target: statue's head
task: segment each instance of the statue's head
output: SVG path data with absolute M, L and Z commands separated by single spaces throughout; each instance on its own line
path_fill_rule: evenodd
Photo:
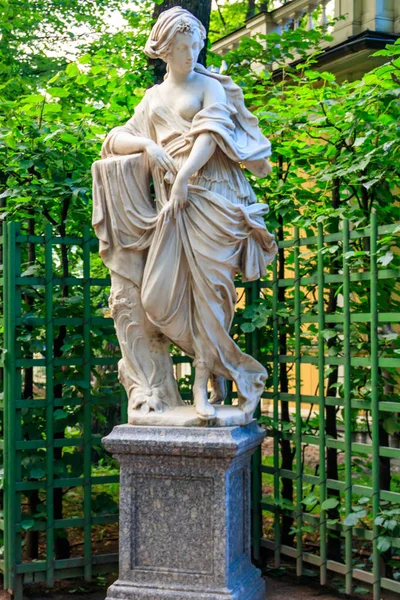
M 151 32 L 146 44 L 144 51 L 151 59 L 160 58 L 169 65 L 170 68 L 183 72 L 187 72 L 192 70 L 197 62 L 199 54 L 204 45 L 204 41 L 206 37 L 206 30 L 200 21 L 190 12 L 180 7 L 175 7 L 161 13 Z

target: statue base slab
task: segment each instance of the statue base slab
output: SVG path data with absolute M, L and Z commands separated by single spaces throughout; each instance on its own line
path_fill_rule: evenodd
M 158 427 L 123 425 L 117 426 L 103 441 L 106 449 L 112 453 L 120 463 L 120 552 L 119 579 L 108 588 L 106 600 L 265 600 L 265 586 L 259 570 L 251 564 L 250 545 L 250 457 L 264 439 L 264 432 L 254 420 L 245 427 Z
M 128 417 L 128 422 L 132 425 L 141 425 L 173 427 L 225 427 L 240 426 L 248 424 L 250 416 L 237 406 L 223 405 L 214 405 L 216 412 L 215 417 L 205 419 L 198 416 L 193 405 L 174 407 L 161 413 L 153 411 L 146 413 L 139 410 L 130 410 Z

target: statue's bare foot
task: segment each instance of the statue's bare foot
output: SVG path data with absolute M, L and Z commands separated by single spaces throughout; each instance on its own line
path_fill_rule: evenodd
M 203 386 L 196 386 L 195 384 L 193 389 L 194 395 L 194 403 L 196 412 L 199 417 L 206 420 L 215 417 L 216 413 L 215 409 L 209 402 L 207 396 L 207 387 L 202 385 Z
M 217 404 L 224 401 L 227 395 L 227 389 L 226 380 L 222 377 L 214 375 L 211 375 L 211 379 L 212 391 L 209 400 L 210 404 Z

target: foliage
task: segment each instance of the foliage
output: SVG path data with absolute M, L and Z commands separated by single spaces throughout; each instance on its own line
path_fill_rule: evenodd
M 53 234 L 59 236 L 76 236 L 91 219 L 91 165 L 99 156 L 102 140 L 110 127 L 128 120 L 153 78 L 142 49 L 151 25 L 152 2 L 143 1 L 133 9 L 132 3 L 121 0 L 68 0 L 62 3 L 51 0 L 36 0 L 32 3 L 0 3 L 3 18 L 0 46 L 1 99 L 0 104 L 0 198 L 1 218 L 20 221 L 22 233 L 42 235 L 47 222 L 53 226 Z M 81 438 L 83 431 L 83 397 L 89 388 L 92 396 L 91 426 L 98 439 L 118 422 L 121 399 L 115 366 L 91 366 L 91 381 L 85 378 L 85 366 L 76 366 L 82 355 L 83 327 L 55 325 L 53 355 L 67 362 L 69 366 L 55 368 L 53 395 L 64 402 L 53 410 L 54 435 L 59 438 Z M 23 357 L 38 358 L 46 353 L 45 327 L 31 324 L 30 317 L 44 317 L 44 289 L 27 284 L 22 287 L 22 316 L 24 323 L 18 328 L 17 337 Z M 83 317 L 83 285 L 66 285 L 62 283 L 53 286 L 53 317 L 57 319 Z M 32 559 L 38 551 L 38 539 L 31 527 L 43 525 L 45 518 L 45 495 L 36 491 L 26 493 L 22 527 Z M 53 245 L 54 277 L 83 277 L 83 250 L 76 245 L 55 245 Z M 83 475 L 82 451 L 79 447 L 54 448 L 54 478 L 77 478 Z M 91 352 L 94 357 L 117 359 L 119 352 L 114 327 L 91 327 Z M 33 407 L 22 411 L 22 439 L 41 440 L 46 436 L 45 409 Z M 22 251 L 23 277 L 45 277 L 44 247 L 40 244 L 23 244 Z M 22 481 L 41 481 L 46 475 L 46 452 L 38 449 L 35 453 L 22 452 Z M 47 392 L 41 369 L 26 368 L 24 374 L 21 393 L 22 398 L 43 398 Z M 91 317 L 107 316 L 107 288 L 91 286 Z M 105 489 L 101 494 L 92 494 L 92 510 L 94 514 L 115 513 L 115 501 Z M 70 512 L 69 489 L 54 491 L 55 513 L 61 518 L 64 511 Z M 97 253 L 91 252 L 91 277 L 102 278 L 108 274 Z M 62 530 L 56 530 L 56 558 L 68 558 L 68 540 L 60 542 L 67 534 Z M 105 454 L 98 441 L 92 441 L 92 461 L 97 462 Z M 113 9 L 118 9 L 120 26 L 114 29 L 110 23 Z
M 300 237 L 315 236 L 320 223 L 326 234 L 339 235 L 335 241 L 325 243 L 318 254 L 315 241 L 301 247 L 298 254 L 299 276 L 312 282 L 301 286 L 299 293 L 303 321 L 299 328 L 301 356 L 317 359 L 321 335 L 325 356 L 344 358 L 343 308 L 343 288 L 340 282 L 325 287 L 323 312 L 334 317 L 319 334 L 316 320 L 319 292 L 316 280 L 318 260 L 322 257 L 325 277 L 339 278 L 343 268 L 343 242 L 341 238 L 343 219 L 349 219 L 351 232 L 368 227 L 372 210 L 376 211 L 378 223 L 390 225 L 399 221 L 398 191 L 400 182 L 398 125 L 400 118 L 399 90 L 400 74 L 400 42 L 377 53 L 386 63 L 353 82 L 337 82 L 334 75 L 317 69 L 317 57 L 323 41 L 330 39 L 323 30 L 300 30 L 243 39 L 238 48 L 225 55 L 226 71 L 241 84 L 246 100 L 258 117 L 264 133 L 272 142 L 273 174 L 264 180 L 252 180 L 260 201 L 267 201 L 271 208 L 267 223 L 281 241 L 295 238 L 293 227 L 297 226 Z M 278 317 L 278 354 L 291 360 L 296 351 L 295 284 L 279 287 L 277 311 L 273 314 L 271 308 L 271 290 L 267 280 L 263 299 L 247 307 L 241 314 L 234 330 L 240 341 L 240 330 L 246 334 L 259 331 L 262 362 L 267 363 L 273 354 L 273 320 Z M 298 430 L 318 445 L 320 419 L 311 406 L 307 417 L 289 411 L 288 402 L 282 400 L 279 418 L 264 416 L 260 419 L 272 436 L 278 436 L 281 455 L 280 468 L 294 471 Z M 325 510 L 328 517 L 328 557 L 341 561 L 340 537 L 334 535 L 336 524 L 366 526 L 370 513 L 347 514 L 343 493 L 335 491 L 319 505 L 320 499 L 313 490 L 301 499 L 305 512 Z M 371 261 L 368 233 L 353 240 L 345 256 L 353 279 L 350 284 L 350 311 L 367 316 L 370 311 L 370 286 L 358 273 L 369 273 Z M 351 400 L 360 409 L 352 409 L 351 420 L 353 431 L 366 429 L 366 441 L 370 441 L 372 425 L 370 407 L 372 385 L 370 366 L 351 366 Z M 345 414 L 343 407 L 344 381 L 337 366 L 325 367 L 325 395 L 336 401 L 327 406 L 324 419 L 327 436 L 342 439 Z M 297 492 L 291 481 L 282 479 L 281 496 L 275 502 L 281 516 L 282 543 L 292 544 L 294 535 L 313 536 L 313 526 L 294 522 Z M 399 268 L 399 229 L 379 236 L 377 260 L 379 270 Z M 361 358 L 371 354 L 370 321 L 361 318 L 350 325 L 351 356 Z M 392 279 L 382 277 L 378 284 L 378 313 L 395 313 L 400 311 L 398 288 Z M 379 325 L 379 357 L 396 357 L 400 352 L 400 336 L 388 317 L 388 322 Z M 380 521 L 379 549 L 383 554 L 388 576 L 397 576 L 399 548 L 388 542 L 389 533 L 382 526 L 394 519 Z M 380 371 L 378 395 L 388 401 L 398 403 L 398 369 L 387 368 Z M 282 361 L 279 365 L 279 393 L 295 400 L 295 367 Z M 389 447 L 389 436 L 398 433 L 398 416 L 382 409 L 378 423 L 380 444 Z M 295 249 L 293 245 L 278 254 L 277 271 L 280 280 L 294 277 Z M 327 453 L 327 479 L 344 481 L 339 452 L 334 449 Z M 395 491 L 396 479 L 391 476 L 391 458 L 380 457 L 380 489 Z M 363 459 L 359 470 L 366 475 L 366 486 L 371 486 L 371 462 Z M 307 446 L 302 444 L 302 470 L 307 466 Z M 213 55 L 209 61 L 221 66 L 221 57 Z M 380 509 L 388 514 L 397 507 L 383 505 Z M 354 461 L 354 478 L 360 476 Z M 273 382 L 271 377 L 267 384 L 271 390 Z
M 239 29 L 245 25 L 246 19 L 257 14 L 262 10 L 272 11 L 278 5 L 271 0 L 238 0 L 219 0 L 215 2 L 216 7 L 211 13 L 209 36 L 212 43 L 225 36 Z
M 0 104 L 0 202 L 3 217 L 21 221 L 23 233 L 42 234 L 45 224 L 51 222 L 57 235 L 73 235 L 91 221 L 90 166 L 98 158 L 102 140 L 109 129 L 128 120 L 153 78 L 142 49 L 151 24 L 152 3 L 142 1 L 136 10 L 122 0 L 36 0 L 23 11 L 20 3 L 0 1 L 2 36 L 0 40 L 1 99 Z M 228 72 L 242 87 L 247 103 L 258 116 L 263 132 L 273 141 L 273 174 L 265 180 L 251 179 L 258 197 L 272 206 L 267 225 L 281 240 L 291 238 L 295 224 L 303 236 L 315 234 L 319 222 L 327 233 L 340 233 L 344 217 L 350 220 L 352 231 L 367 226 L 372 208 L 377 212 L 379 224 L 398 222 L 399 156 L 399 124 L 400 43 L 379 52 L 387 63 L 354 82 L 337 82 L 332 73 L 319 71 L 315 60 L 327 35 L 324 31 L 299 29 L 242 41 L 239 47 L 224 57 Z M 232 331 L 243 348 L 249 335 L 258 335 L 262 362 L 269 362 L 273 351 L 271 289 L 264 287 L 265 296 L 237 313 Z M 318 417 L 291 414 L 285 401 L 279 420 L 264 416 L 264 423 L 272 434 L 280 436 L 281 468 L 291 470 L 294 466 L 294 435 L 299 422 L 303 435 L 319 435 Z M 366 508 L 346 514 L 342 493 L 334 494 L 321 502 L 316 490 L 306 490 L 300 501 L 307 512 L 327 510 L 329 527 L 372 524 Z M 295 352 L 294 287 L 280 288 L 276 316 L 279 320 L 279 354 L 291 356 Z M 54 288 L 55 317 L 82 316 L 82 288 L 60 284 Z M 61 437 L 81 437 L 82 405 L 55 408 L 54 413 L 55 432 Z M 55 386 L 61 386 L 63 399 L 81 398 L 88 386 L 81 368 L 72 366 L 56 372 Z M 54 264 L 58 277 L 82 276 L 82 251 L 73 246 L 54 249 Z M 220 7 L 226 25 L 216 11 L 212 14 L 211 29 L 224 35 L 244 23 L 246 1 Z M 372 385 L 369 367 L 351 367 L 351 399 L 369 407 Z M 359 235 L 346 255 L 352 274 L 367 272 L 371 263 L 368 236 Z M 59 356 L 75 360 L 81 353 L 82 329 L 56 329 Z M 80 477 L 83 469 L 79 449 L 70 447 L 55 459 L 56 477 Z M 289 544 L 294 534 L 311 535 L 285 516 L 296 500 L 291 479 L 277 503 Z M 45 352 L 44 327 L 33 328 L 27 323 L 17 331 L 26 357 Z M 396 232 L 380 237 L 377 262 L 380 270 L 399 268 Z M 343 357 L 343 328 L 340 322 L 327 324 L 322 333 L 326 355 Z M 116 369 L 92 369 L 92 386 L 103 398 L 116 393 Z M 23 438 L 36 440 L 44 436 L 44 414 L 39 408 L 23 412 Z M 341 274 L 343 241 L 327 242 L 321 252 L 326 274 Z M 92 329 L 92 345 L 95 355 L 117 355 L 115 335 L 111 329 Z M 380 328 L 379 354 L 395 358 L 400 352 L 399 336 L 389 321 Z M 352 356 L 369 356 L 369 322 L 351 324 Z M 400 312 L 399 301 L 390 279 L 379 281 L 378 312 Z M 397 507 L 382 505 L 377 524 L 383 541 L 398 533 Z M 44 275 L 44 250 L 30 245 L 23 256 L 25 275 L 39 277 Z M 369 288 L 362 279 L 351 283 L 351 312 L 369 313 Z M 44 477 L 44 451 L 23 457 L 22 478 L 37 481 Z M 379 393 L 387 400 L 398 403 L 398 379 L 394 368 L 380 373 Z M 29 285 L 23 289 L 23 315 L 43 316 L 43 296 Z M 316 277 L 318 255 L 315 243 L 299 253 L 300 277 Z M 318 309 L 318 291 L 315 283 L 301 287 L 301 313 L 314 318 Z M 317 357 L 318 328 L 312 323 L 301 327 L 301 353 Z M 343 382 L 336 367 L 326 368 L 326 395 L 343 400 Z M 327 288 L 324 300 L 326 314 L 342 314 L 340 283 Z M 279 278 L 292 277 L 296 252 L 290 247 L 278 256 Z M 31 531 L 34 519 L 43 520 L 43 497 L 37 498 L 24 513 L 23 529 Z M 93 411 L 93 430 L 102 434 L 116 417 L 102 407 Z M 380 437 L 383 441 L 399 427 L 396 415 L 382 411 L 380 417 Z M 94 509 L 100 514 L 116 512 L 114 501 L 105 489 L 95 496 Z M 280 366 L 280 393 L 292 392 L 295 370 L 283 362 Z M 106 315 L 106 290 L 93 288 L 91 315 Z M 352 410 L 353 429 L 361 429 L 361 416 L 368 434 L 371 425 L 370 408 Z M 335 425 L 328 435 L 339 437 L 338 429 L 343 424 L 344 410 L 332 406 L 326 422 Z M 337 451 L 328 456 L 328 478 L 342 478 Z M 398 555 L 398 548 L 385 540 L 379 545 L 388 563 Z M 123 26 L 110 31 L 108 16 L 115 7 L 124 18 Z M 91 276 L 100 278 L 107 274 L 99 258 L 92 254 Z M 25 399 L 43 395 L 43 383 L 35 379 L 35 389 L 25 388 Z M 369 463 L 353 459 L 354 474 L 371 473 Z M 221 66 L 222 57 L 210 54 L 208 63 Z M 381 486 L 391 490 L 390 459 L 388 480 L 381 479 Z M 190 380 L 182 377 L 182 388 L 189 396 Z M 99 461 L 99 447 L 93 449 L 95 461 Z M 49 53 L 56 45 L 62 52 Z
M 44 72 L 38 81 L 33 75 L 28 81 L 21 76 L 19 82 L 24 91 L 15 98 L 14 87 L 16 77 L 7 78 L 2 86 L 5 97 L 0 106 L 0 159 L 2 167 L 1 177 L 6 187 L 2 197 L 8 196 L 7 209 L 10 216 L 18 213 L 19 218 L 28 218 L 35 212 L 35 221 L 41 230 L 46 220 L 59 227 L 64 223 L 66 231 L 75 231 L 78 223 L 88 222 L 90 218 L 90 168 L 93 161 L 98 157 L 102 139 L 108 128 L 130 117 L 152 78 L 141 48 L 148 29 L 148 14 L 125 11 L 130 27 L 111 35 L 105 31 L 87 47 L 86 41 L 77 62 L 69 62 L 66 67 L 53 74 L 53 61 L 49 59 Z
M 217 8 L 211 12 L 209 34 L 210 40 L 212 43 L 224 36 L 244 26 L 248 3 L 247 1 L 217 3 Z

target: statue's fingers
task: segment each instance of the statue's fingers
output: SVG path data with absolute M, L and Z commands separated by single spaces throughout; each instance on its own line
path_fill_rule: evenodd
M 171 159 L 175 172 L 177 173 L 179 170 L 177 162 L 171 157 Z
M 166 155 L 166 160 L 168 164 L 169 168 L 172 172 L 176 174 L 177 172 L 177 168 L 175 162 L 170 155 Z
M 174 202 L 174 218 L 176 219 L 178 214 L 179 204 L 179 199 L 175 199 Z
M 170 170 L 169 169 L 168 163 L 167 162 L 165 158 L 163 157 L 162 156 L 160 163 L 161 161 L 162 168 L 166 171 Z

